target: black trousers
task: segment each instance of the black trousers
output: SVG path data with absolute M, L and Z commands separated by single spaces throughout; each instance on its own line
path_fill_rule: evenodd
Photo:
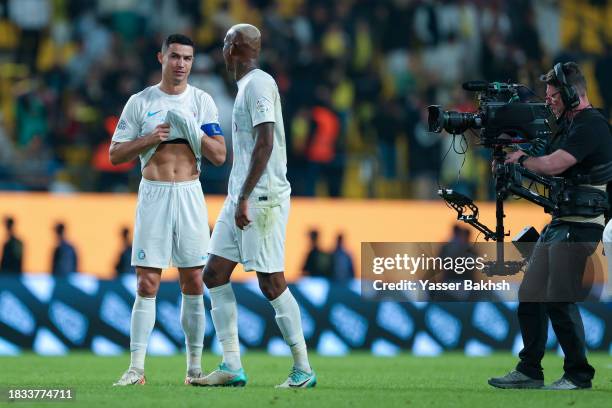
M 596 224 L 584 224 L 563 222 L 555 220 L 545 228 L 536 245 L 519 292 L 518 316 L 524 347 L 519 354 L 520 361 L 516 369 L 529 377 L 536 379 L 544 379 L 541 363 L 546 347 L 549 318 L 565 357 L 564 366 L 565 376 L 578 385 L 583 386 L 590 386 L 595 370 L 587 361 L 584 328 L 579 310 L 575 302 L 582 294 L 582 279 L 587 259 L 593 252 L 601 239 L 603 227 Z

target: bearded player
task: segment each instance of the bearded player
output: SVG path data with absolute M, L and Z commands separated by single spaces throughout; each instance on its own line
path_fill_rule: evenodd
M 234 159 L 229 181 L 228 196 L 215 225 L 209 251 L 210 257 L 205 269 L 203 279 L 210 292 L 212 307 L 211 313 L 215 329 L 223 350 L 223 360 L 218 369 L 203 378 L 191 378 L 191 384 L 209 386 L 245 386 L 247 378 L 241 364 L 237 324 L 237 305 L 230 281 L 231 274 L 238 263 L 242 263 L 246 271 L 255 271 L 262 291 L 275 310 L 275 318 L 281 332 L 293 355 L 294 363 L 289 376 L 279 387 L 311 388 L 316 385 L 316 376 L 309 363 L 301 322 L 299 306 L 287 286 L 284 275 L 284 243 L 290 203 L 290 186 L 286 177 L 287 165 L 285 140 L 280 98 L 275 79 L 258 68 L 261 39 L 260 31 L 252 25 L 237 24 L 228 31 L 224 41 L 223 53 L 227 69 L 234 75 L 238 88 L 232 119 L 232 138 Z
M 187 359 L 187 384 L 190 379 L 202 377 L 201 360 L 205 324 L 203 298 L 202 269 L 206 262 L 209 237 L 207 211 L 199 178 L 202 155 L 215 165 L 223 165 L 226 155 L 225 143 L 219 124 L 217 108 L 210 95 L 187 84 L 194 57 L 194 43 L 185 35 L 173 34 L 165 39 L 157 56 L 162 68 L 162 79 L 160 83 L 131 96 L 123 111 L 112 139 L 110 158 L 114 165 L 141 158 L 142 178 L 139 188 L 131 261 L 137 272 L 137 293 L 132 312 L 130 338 L 131 363 L 128 369 L 114 385 L 122 386 L 145 383 L 144 366 L 148 340 L 155 323 L 156 297 L 159 287 L 162 269 L 172 266 L 178 267 L 180 288 L 182 293 L 181 322 L 185 335 Z

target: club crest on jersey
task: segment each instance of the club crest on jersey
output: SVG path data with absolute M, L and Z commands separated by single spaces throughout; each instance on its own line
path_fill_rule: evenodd
M 118 130 L 125 130 L 127 127 L 127 122 L 123 119 L 121 119 L 118 124 L 117 127 Z
M 256 110 L 260 113 L 265 113 L 269 111 L 270 109 L 270 103 L 267 99 L 263 98 L 259 98 L 256 102 Z
M 142 249 L 138 252 L 137 256 L 139 260 L 144 260 L 146 257 L 145 251 Z

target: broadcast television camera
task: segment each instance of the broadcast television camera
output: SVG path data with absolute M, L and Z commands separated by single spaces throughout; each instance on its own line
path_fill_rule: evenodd
M 450 111 L 445 111 L 438 105 L 428 105 L 428 131 L 440 133 L 443 129 L 452 134 L 461 134 L 469 129 L 480 130 L 480 144 L 486 147 L 491 147 L 522 143 L 532 143 L 537 140 L 546 140 L 552 136 L 556 130 L 556 118 L 546 103 L 530 100 L 534 93 L 523 85 L 481 81 L 469 81 L 462 84 L 465 90 L 479 93 L 479 109 L 473 113 Z
M 428 131 L 440 133 L 443 129 L 454 135 L 462 134 L 468 129 L 479 130 L 479 145 L 492 149 L 495 165 L 493 174 L 495 182 L 496 200 L 496 225 L 494 230 L 481 223 L 478 219 L 479 213 L 478 208 L 470 198 L 449 189 L 440 189 L 438 193 L 458 214 L 457 219 L 470 225 L 483 234 L 485 239 L 497 242 L 496 260 L 488 268 L 487 275 L 511 275 L 516 273 L 524 266 L 525 262 L 505 262 L 503 244 L 506 233 L 503 222 L 504 216 L 503 201 L 512 193 L 544 207 L 548 211 L 553 211 L 559 207 L 559 192 L 563 190 L 563 181 L 556 178 L 540 176 L 516 164 L 505 164 L 505 147 L 515 144 L 529 144 L 534 151 L 544 146 L 556 131 L 556 118 L 548 105 L 533 98 L 535 94 L 524 85 L 479 81 L 470 81 L 463 84 L 464 90 L 478 93 L 479 107 L 475 113 L 450 111 L 445 111 L 438 105 L 428 106 Z M 545 191 L 544 195 L 530 189 L 534 183 L 542 185 Z M 524 181 L 532 182 L 529 187 L 524 187 Z

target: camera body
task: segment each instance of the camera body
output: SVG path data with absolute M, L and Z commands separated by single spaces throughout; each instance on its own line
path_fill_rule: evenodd
M 477 112 L 472 113 L 466 112 L 444 111 L 440 105 L 428 105 L 428 131 L 438 133 L 444 130 L 452 134 L 460 134 L 469 129 L 479 130 L 480 144 L 486 147 L 491 147 L 522 143 L 532 143 L 537 140 L 547 140 L 556 132 L 556 119 L 552 111 L 546 103 L 529 100 L 533 92 L 525 93 L 520 90 L 529 88 L 519 84 L 489 83 L 482 81 L 470 81 L 463 84 L 463 88 L 468 91 L 478 92 L 479 104 Z

